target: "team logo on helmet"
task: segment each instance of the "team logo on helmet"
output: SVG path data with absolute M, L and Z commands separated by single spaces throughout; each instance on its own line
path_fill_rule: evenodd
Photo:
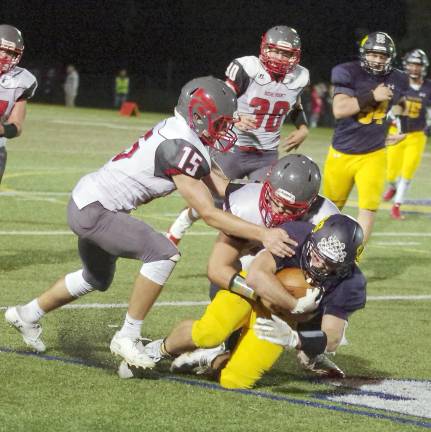
M 340 263 L 344 262 L 346 255 L 347 257 L 347 252 L 345 251 L 346 247 L 345 243 L 341 242 L 336 236 L 332 235 L 327 238 L 322 238 L 317 244 L 319 251 L 330 259 L 335 262 Z

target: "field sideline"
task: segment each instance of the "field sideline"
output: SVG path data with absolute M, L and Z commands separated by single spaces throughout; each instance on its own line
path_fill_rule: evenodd
M 142 380 L 120 380 L 116 375 L 118 360 L 109 353 L 109 341 L 122 320 L 133 280 L 140 267 L 139 263 L 131 260 L 119 260 L 113 285 L 107 292 L 92 294 L 68 307 L 47 315 L 43 320 L 44 336 L 48 349 L 44 356 L 27 352 L 19 335 L 0 320 L 0 377 L 2 384 L 0 395 L 0 431 L 94 431 L 191 430 L 260 431 L 264 430 L 327 431 L 346 429 L 350 431 L 409 431 L 431 429 L 431 345 L 429 341 L 431 230 L 431 183 L 429 179 L 430 147 L 410 189 L 406 221 L 399 222 L 390 220 L 387 205 L 383 205 L 376 222 L 375 233 L 366 249 L 360 265 L 367 277 L 369 301 L 365 309 L 352 316 L 347 333 L 349 344 L 340 348 L 334 360 L 347 372 L 348 378 L 341 382 L 314 379 L 299 369 L 293 353 L 286 353 L 255 390 L 247 391 L 226 391 L 202 377 L 171 375 L 166 364 Z M 133 143 L 137 137 L 164 116 L 146 112 L 137 118 L 124 118 L 109 110 L 78 109 L 30 104 L 23 136 L 8 143 L 8 166 L 0 190 L 1 249 L 0 258 L 0 312 L 8 305 L 26 302 L 48 287 L 61 276 L 79 268 L 75 237 L 69 232 L 65 218 L 65 209 L 71 190 L 81 176 L 100 167 L 108 159 Z M 206 261 L 216 232 L 199 221 L 181 243 L 182 259 L 160 298 L 144 324 L 144 337 L 157 338 L 165 336 L 173 325 L 181 319 L 199 317 L 207 302 Z M 134 212 L 161 231 L 165 230 L 185 202 L 175 193 Z M 314 129 L 300 150 L 314 159 L 322 169 L 331 134 L 330 129 Z M 356 195 L 353 193 L 346 212 L 355 216 Z

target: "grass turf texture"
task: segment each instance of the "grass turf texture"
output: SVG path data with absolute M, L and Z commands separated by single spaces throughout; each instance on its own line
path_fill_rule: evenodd
M 119 361 L 109 353 L 110 338 L 123 320 L 125 308 L 111 309 L 63 309 L 47 315 L 43 321 L 45 340 L 51 361 L 15 352 L 25 348 L 19 335 L 0 320 L 0 346 L 6 351 L 0 354 L 0 430 L 28 431 L 87 430 L 215 430 L 238 431 L 291 429 L 299 431 L 320 430 L 378 431 L 419 430 L 424 427 L 327 409 L 347 406 L 319 400 L 315 394 L 335 390 L 329 383 L 311 380 L 298 368 L 293 353 L 286 353 L 252 393 L 225 392 L 213 387 L 195 385 L 208 383 L 203 378 L 183 377 L 177 382 L 165 369 L 146 380 L 119 380 L 115 372 Z M 0 191 L 1 248 L 0 257 L 0 306 L 26 302 L 50 286 L 57 278 L 80 267 L 75 236 L 67 234 L 65 211 L 68 195 L 81 176 L 98 168 L 113 155 L 131 145 L 139 135 L 153 125 L 162 116 L 146 113 L 137 118 L 123 118 L 110 111 L 30 105 L 23 136 L 9 142 L 7 170 Z M 369 301 L 366 308 L 351 317 L 348 332 L 350 345 L 340 348 L 335 360 L 351 376 L 427 380 L 431 377 L 429 330 L 430 300 L 404 301 Z M 407 220 L 400 222 L 390 220 L 386 205 L 378 214 L 375 232 L 363 256 L 361 267 L 368 278 L 368 295 L 429 295 L 431 244 L 430 212 L 427 207 L 410 207 Z M 215 235 L 213 230 L 198 221 L 180 245 L 183 257 L 158 301 L 207 301 L 206 263 Z M 205 306 L 161 306 L 153 308 L 144 325 L 143 335 L 153 338 L 163 337 L 182 318 L 198 318 Z M 137 261 L 119 260 L 114 283 L 106 293 L 94 293 L 74 303 L 126 303 L 135 277 L 141 266 Z M 177 193 L 140 208 L 135 214 L 163 232 L 185 203 Z M 331 134 L 329 129 L 314 129 L 300 150 L 313 157 L 322 169 Z M 430 155 L 428 148 L 409 194 L 410 199 L 431 198 L 431 187 L 428 174 Z M 350 406 L 353 410 L 430 423 L 430 419 L 424 419 L 376 410 Z M 354 193 L 347 212 L 356 216 Z M 77 358 L 89 365 L 66 363 Z M 41 232 L 66 232 L 55 236 Z M 269 397 L 258 397 L 258 391 Z

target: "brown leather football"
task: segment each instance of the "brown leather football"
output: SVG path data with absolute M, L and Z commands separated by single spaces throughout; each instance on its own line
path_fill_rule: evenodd
M 305 296 L 307 288 L 312 288 L 306 281 L 303 273 L 300 268 L 285 268 L 276 273 L 276 275 L 279 280 L 290 294 L 297 299 Z

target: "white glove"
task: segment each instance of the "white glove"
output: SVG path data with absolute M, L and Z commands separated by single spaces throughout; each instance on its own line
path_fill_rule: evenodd
M 306 295 L 298 300 L 296 306 L 290 313 L 296 314 L 300 314 L 310 312 L 315 310 L 318 306 L 322 297 L 318 297 L 321 293 L 320 288 L 308 288 L 306 291 Z
M 282 346 L 287 349 L 297 347 L 299 340 L 298 333 L 291 328 L 287 323 L 275 315 L 272 315 L 272 319 L 258 318 L 253 328 L 256 335 L 259 339 L 265 340 Z

